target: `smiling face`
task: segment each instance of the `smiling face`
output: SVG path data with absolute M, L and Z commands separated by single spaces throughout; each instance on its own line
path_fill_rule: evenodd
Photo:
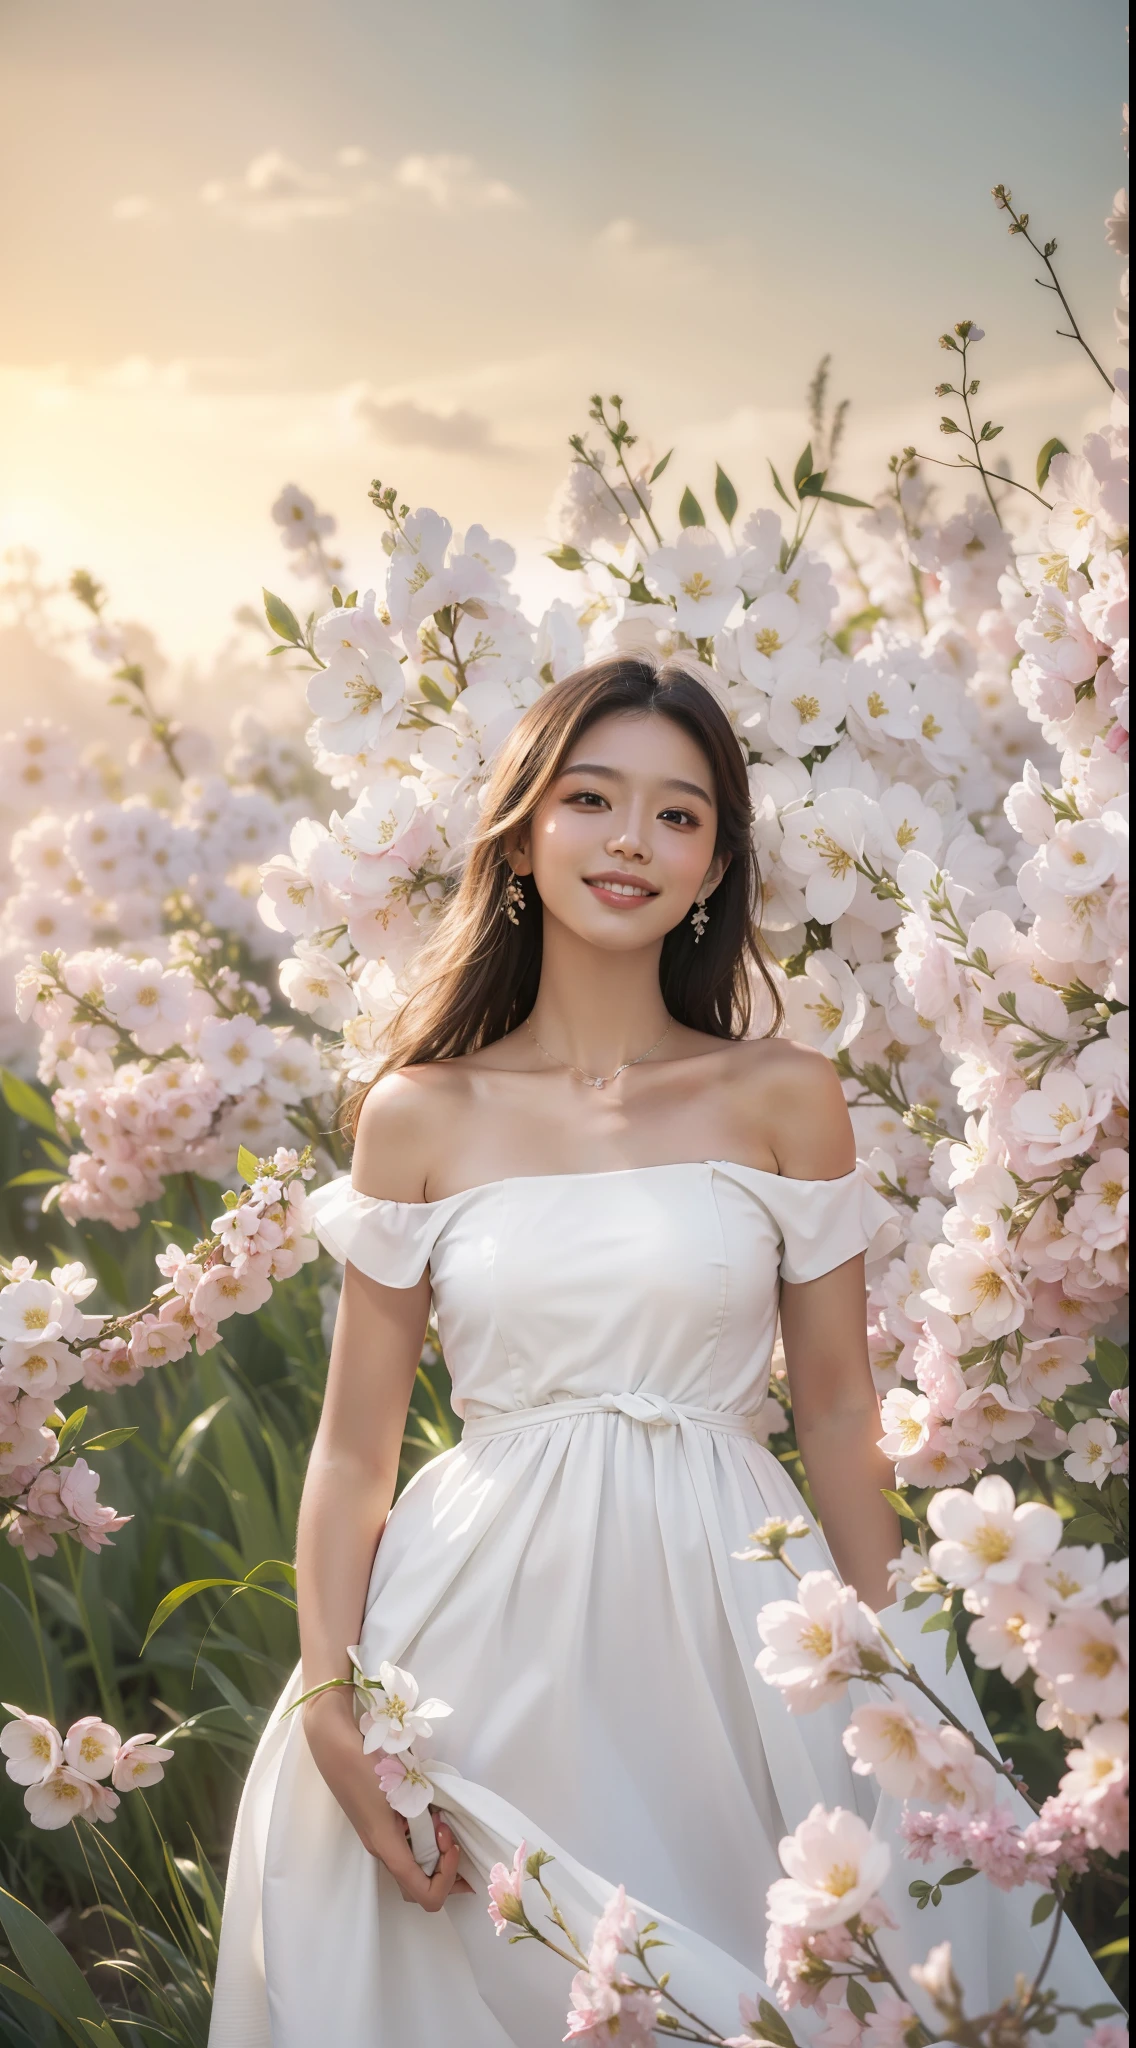
M 715 853 L 718 817 L 710 766 L 700 747 L 676 721 L 660 713 L 619 712 L 596 719 L 572 746 L 522 840 L 510 852 L 516 872 L 532 875 L 546 913 L 580 937 L 606 950 L 627 950 L 657 943 L 687 915 L 699 894 L 708 894 L 720 879 L 724 866 Z

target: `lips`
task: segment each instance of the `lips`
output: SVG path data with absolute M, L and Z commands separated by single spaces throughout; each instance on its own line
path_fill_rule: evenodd
M 622 907 L 648 902 L 660 892 L 652 886 L 628 876 L 624 873 L 616 871 L 584 878 L 586 885 L 592 893 L 604 901 Z

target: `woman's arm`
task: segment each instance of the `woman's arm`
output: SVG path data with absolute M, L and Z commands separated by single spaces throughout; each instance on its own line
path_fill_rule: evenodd
M 897 1518 L 880 1491 L 895 1484 L 893 1467 L 877 1446 L 881 1421 L 869 1364 L 866 1335 L 864 1260 L 860 1255 L 815 1281 L 782 1285 L 781 1324 L 797 1440 L 824 1533 L 842 1578 L 877 1610 L 890 1602 L 888 1565 L 900 1548 Z
M 377 1546 L 394 1496 L 402 1438 L 429 1311 L 429 1275 L 407 1290 L 382 1286 L 348 1263 L 333 1338 L 324 1403 L 304 1485 L 297 1534 L 297 1588 L 304 1691 L 351 1673 L 346 1647 L 360 1640 L 367 1588 Z M 459 1849 L 443 1824 L 437 1829 L 441 1858 L 433 1878 L 427 1879 L 409 1847 L 404 1824 L 383 1795 L 354 1720 L 350 1690 L 336 1689 L 307 1702 L 302 1710 L 306 1737 L 316 1765 L 368 1851 L 386 1865 L 406 1898 L 436 1911 L 455 1884 Z M 377 1103 L 356 1148 L 355 1184 L 370 1192 L 385 1178 L 398 1188 L 398 1118 L 390 1134 L 393 1159 L 389 1172 L 379 1175 L 374 1154 L 387 1146 L 381 1103 Z
M 894 1485 L 894 1468 L 877 1446 L 881 1423 L 868 1355 L 864 1261 L 859 1255 L 812 1282 L 781 1285 L 781 1326 L 797 1440 L 824 1533 L 841 1575 L 867 1603 L 879 1609 L 890 1601 L 888 1565 L 900 1548 L 898 1521 L 880 1490 Z M 839 1082 L 828 1060 L 803 1048 L 785 1045 L 777 1047 L 776 1089 L 769 1094 L 768 1129 L 781 1173 L 799 1179 L 834 1179 L 851 1172 L 856 1164 L 854 1136 Z

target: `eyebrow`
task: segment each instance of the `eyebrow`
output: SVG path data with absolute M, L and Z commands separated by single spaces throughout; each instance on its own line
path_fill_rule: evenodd
M 623 772 L 601 764 L 586 762 L 572 762 L 561 769 L 561 774 L 578 773 L 585 773 L 614 780 L 624 780 Z M 702 786 L 677 778 L 668 778 L 665 787 L 697 796 L 708 804 L 713 801 L 710 795 Z

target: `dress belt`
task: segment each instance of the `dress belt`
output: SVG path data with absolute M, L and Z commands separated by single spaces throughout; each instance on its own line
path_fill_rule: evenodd
M 505 1410 L 486 1409 L 465 1419 L 461 1441 L 481 1440 L 589 1413 L 620 1415 L 653 1429 L 690 1425 L 753 1439 L 757 1417 L 670 1401 L 645 1391 L 611 1391 Z

